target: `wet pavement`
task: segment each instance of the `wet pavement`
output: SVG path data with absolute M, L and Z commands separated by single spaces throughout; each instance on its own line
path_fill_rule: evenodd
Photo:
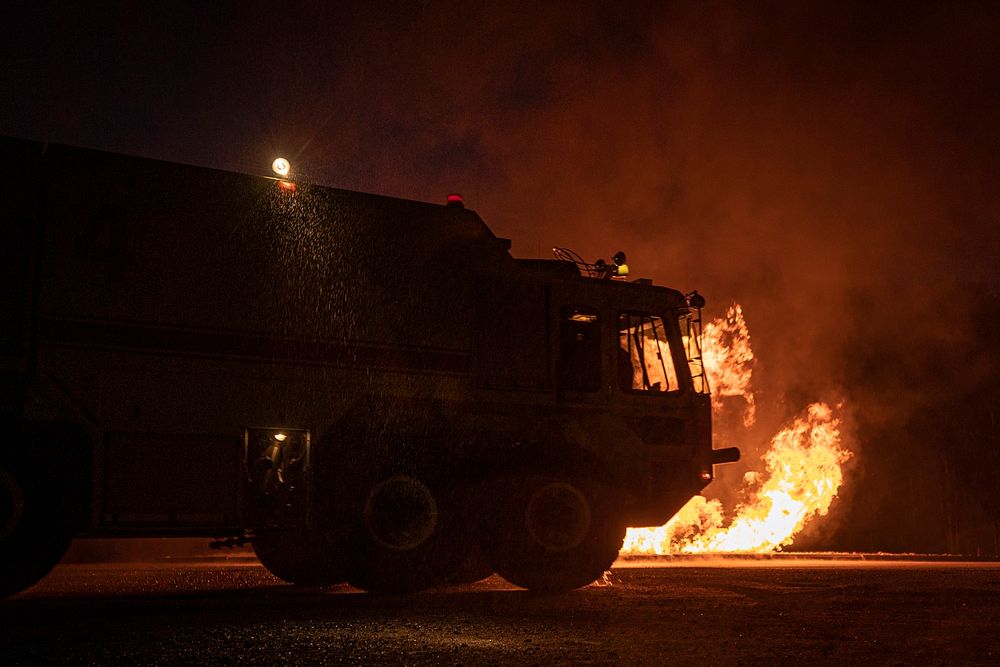
M 1000 664 L 1000 563 L 848 561 L 829 559 L 759 562 L 685 560 L 614 568 L 601 583 L 565 595 L 539 596 L 517 589 L 496 577 L 472 585 L 435 590 L 400 598 L 376 597 L 342 586 L 319 590 L 297 589 L 277 581 L 251 559 L 201 563 L 62 565 L 35 588 L 0 603 L 0 663 L 6 664 L 582 664 L 757 664 L 776 661 L 819 664 Z

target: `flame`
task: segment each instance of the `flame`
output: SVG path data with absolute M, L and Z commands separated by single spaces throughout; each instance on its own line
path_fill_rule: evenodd
M 746 403 L 743 417 L 744 425 L 749 428 L 755 422 L 755 406 L 753 393 L 750 389 L 754 359 L 749 332 L 743 313 L 742 307 L 738 304 L 732 304 L 727 310 L 725 316 L 705 325 L 702 337 L 702 356 L 705 369 L 713 395 L 712 400 L 715 411 L 721 409 L 723 397 L 741 397 Z
M 659 527 L 628 529 L 622 554 L 658 554 L 721 552 L 768 552 L 789 544 L 810 519 L 827 513 L 843 481 L 842 465 L 851 454 L 842 447 L 838 419 L 833 408 L 824 403 L 813 403 L 774 436 L 763 458 L 765 472 L 749 472 L 743 479 L 750 492 L 749 500 L 736 508 L 733 519 L 726 525 L 722 502 L 695 495 L 667 524 Z M 755 414 L 751 382 L 753 357 L 748 330 L 740 306 L 734 303 L 722 319 L 706 325 L 702 348 L 705 367 L 714 392 L 713 407 L 720 410 L 722 396 L 740 396 L 746 403 L 743 422 L 746 427 L 752 425 Z

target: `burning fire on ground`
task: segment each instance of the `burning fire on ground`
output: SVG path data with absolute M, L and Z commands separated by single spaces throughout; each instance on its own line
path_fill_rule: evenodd
M 721 501 L 695 496 L 665 525 L 652 528 L 629 528 L 622 554 L 655 554 L 745 552 L 770 552 L 789 544 L 812 518 L 826 514 L 843 481 L 842 465 L 851 454 L 842 447 L 836 409 L 824 403 L 813 403 L 774 436 L 763 458 L 764 471 L 748 473 L 743 477 L 748 500 L 737 507 L 728 523 Z M 733 304 L 722 318 L 706 325 L 703 337 L 703 359 L 713 393 L 713 407 L 718 410 L 724 397 L 741 397 L 744 402 L 743 424 L 747 429 L 754 424 L 755 408 L 751 386 L 753 356 L 749 333 L 740 306 Z

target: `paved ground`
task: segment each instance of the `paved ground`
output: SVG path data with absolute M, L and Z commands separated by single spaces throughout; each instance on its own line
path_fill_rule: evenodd
M 404 598 L 378 598 L 344 587 L 305 591 L 281 584 L 253 562 L 245 559 L 229 564 L 63 565 L 35 588 L 0 603 L 0 664 L 294 664 L 298 663 L 429 664 L 758 664 L 778 661 L 794 664 L 1000 664 L 1000 564 L 825 561 L 682 562 L 663 567 L 616 567 L 604 583 L 562 596 L 538 596 L 516 589 L 495 577 L 475 585 L 427 592 Z

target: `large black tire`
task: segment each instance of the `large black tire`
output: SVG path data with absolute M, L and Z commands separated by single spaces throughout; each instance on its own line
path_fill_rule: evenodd
M 254 551 L 263 566 L 275 576 L 287 582 L 304 587 L 322 587 L 335 585 L 344 582 L 347 578 L 348 569 L 346 563 L 331 546 L 324 535 L 304 530 L 282 530 L 263 533 L 255 537 L 252 543 Z
M 52 570 L 69 548 L 75 529 L 75 523 L 81 504 L 81 476 L 88 475 L 80 450 L 55 429 L 23 426 L 21 438 L 4 448 L 0 457 L 0 558 L 4 566 L 0 569 L 0 597 L 11 595 L 26 589 L 38 582 Z
M 614 562 L 623 543 L 625 528 L 614 512 L 614 498 L 610 490 L 596 483 L 553 476 L 535 475 L 502 483 L 497 493 L 496 526 L 490 537 L 492 565 L 498 574 L 513 584 L 534 591 L 553 593 L 564 592 L 588 585 L 599 578 Z
M 356 526 L 353 539 L 354 561 L 349 581 L 353 586 L 372 593 L 395 595 L 413 593 L 445 582 L 470 556 L 472 537 L 467 515 L 469 509 L 466 494 L 419 473 L 395 471 L 381 474 L 364 486 L 358 496 L 359 501 L 355 508 Z

